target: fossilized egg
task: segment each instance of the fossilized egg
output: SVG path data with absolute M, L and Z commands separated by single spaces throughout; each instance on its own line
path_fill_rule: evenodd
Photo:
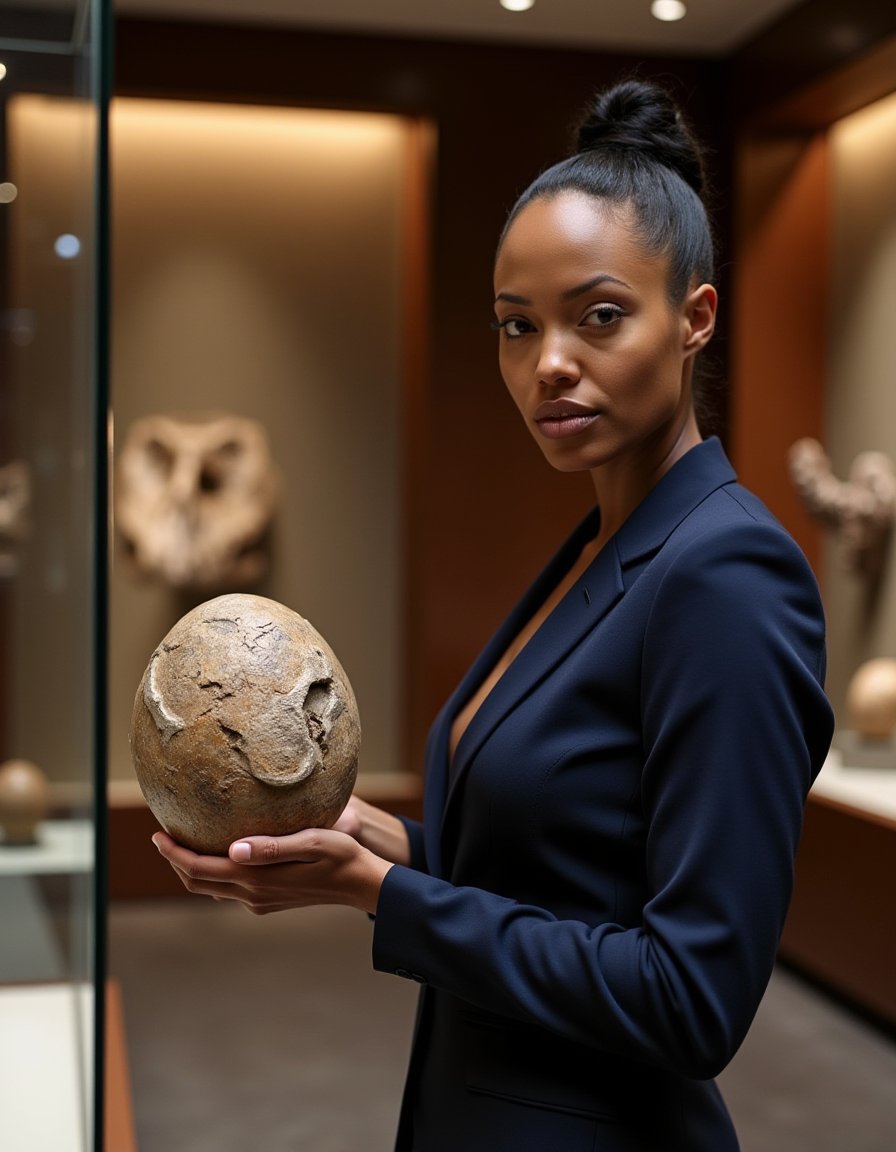
M 235 839 L 254 834 L 282 835 L 308 827 L 328 827 L 334 823 L 349 799 L 356 776 L 360 745 L 360 726 L 356 702 L 349 681 L 329 645 L 303 617 L 276 601 L 248 594 L 230 594 L 207 601 L 180 618 L 152 655 L 136 694 L 130 733 L 131 752 L 140 787 L 155 817 L 176 841 L 201 853 L 224 854 Z
M 21 759 L 11 759 L 0 765 L 0 843 L 11 846 L 30 845 L 37 842 L 37 827 L 46 816 L 50 805 L 50 788 L 45 774 L 32 762 Z
M 848 686 L 846 702 L 850 725 L 865 740 L 888 741 L 896 730 L 896 659 L 880 657 L 864 662 L 854 674 Z

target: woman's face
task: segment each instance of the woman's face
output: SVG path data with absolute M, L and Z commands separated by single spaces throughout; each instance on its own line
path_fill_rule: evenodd
M 711 337 L 717 296 L 710 285 L 693 288 L 679 307 L 668 300 L 668 258 L 647 254 L 629 224 L 628 210 L 611 208 L 583 194 L 570 192 L 529 203 L 509 227 L 495 265 L 496 316 L 500 330 L 499 366 L 508 389 L 548 461 L 561 471 L 594 470 L 617 461 L 652 473 L 673 463 L 683 435 L 699 440 L 693 415 L 690 380 L 694 355 Z

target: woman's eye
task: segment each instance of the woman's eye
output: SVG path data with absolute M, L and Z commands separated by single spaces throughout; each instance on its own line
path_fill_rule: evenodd
M 522 317 L 509 317 L 494 323 L 492 327 L 496 330 L 502 331 L 507 338 L 517 338 L 535 330 L 533 325 Z
M 601 304 L 590 311 L 584 318 L 584 323 L 589 326 L 596 327 L 607 327 L 613 324 L 623 317 L 624 313 L 623 309 L 616 305 L 610 304 Z

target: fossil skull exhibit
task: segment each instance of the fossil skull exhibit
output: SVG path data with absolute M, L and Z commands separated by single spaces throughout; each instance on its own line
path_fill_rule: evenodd
M 265 430 L 256 420 L 227 414 L 192 418 L 163 415 L 148 416 L 135 421 L 128 430 L 117 465 L 115 510 L 117 530 L 139 574 L 161 579 L 173 587 L 204 590 L 249 587 L 263 575 L 267 566 L 266 537 L 274 511 L 278 485 Z
M 347 803 L 355 780 L 360 746 L 360 722 L 351 685 L 329 645 L 305 619 L 278 602 L 247 594 L 230 594 L 207 601 L 188 613 L 167 634 L 150 659 L 135 698 L 130 735 L 133 762 L 144 797 L 161 825 L 179 842 L 200 852 L 223 854 L 234 839 L 251 834 L 284 834 L 304 828 L 332 826 Z

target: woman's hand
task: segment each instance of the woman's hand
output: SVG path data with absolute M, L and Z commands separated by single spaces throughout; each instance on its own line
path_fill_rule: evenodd
M 249 911 L 260 915 L 287 909 L 326 904 L 346 905 L 374 914 L 383 878 L 392 866 L 391 862 L 376 855 L 345 831 L 312 829 L 280 837 L 256 836 L 243 838 L 230 845 L 228 857 L 199 855 L 179 845 L 164 832 L 155 833 L 153 842 L 175 871 L 188 891 L 241 902 Z M 344 826 L 352 822 L 345 814 L 340 819 Z
M 393 863 L 408 864 L 410 860 L 410 850 L 407 831 L 403 823 L 396 817 L 353 795 L 333 827 L 352 837 L 376 855 Z

